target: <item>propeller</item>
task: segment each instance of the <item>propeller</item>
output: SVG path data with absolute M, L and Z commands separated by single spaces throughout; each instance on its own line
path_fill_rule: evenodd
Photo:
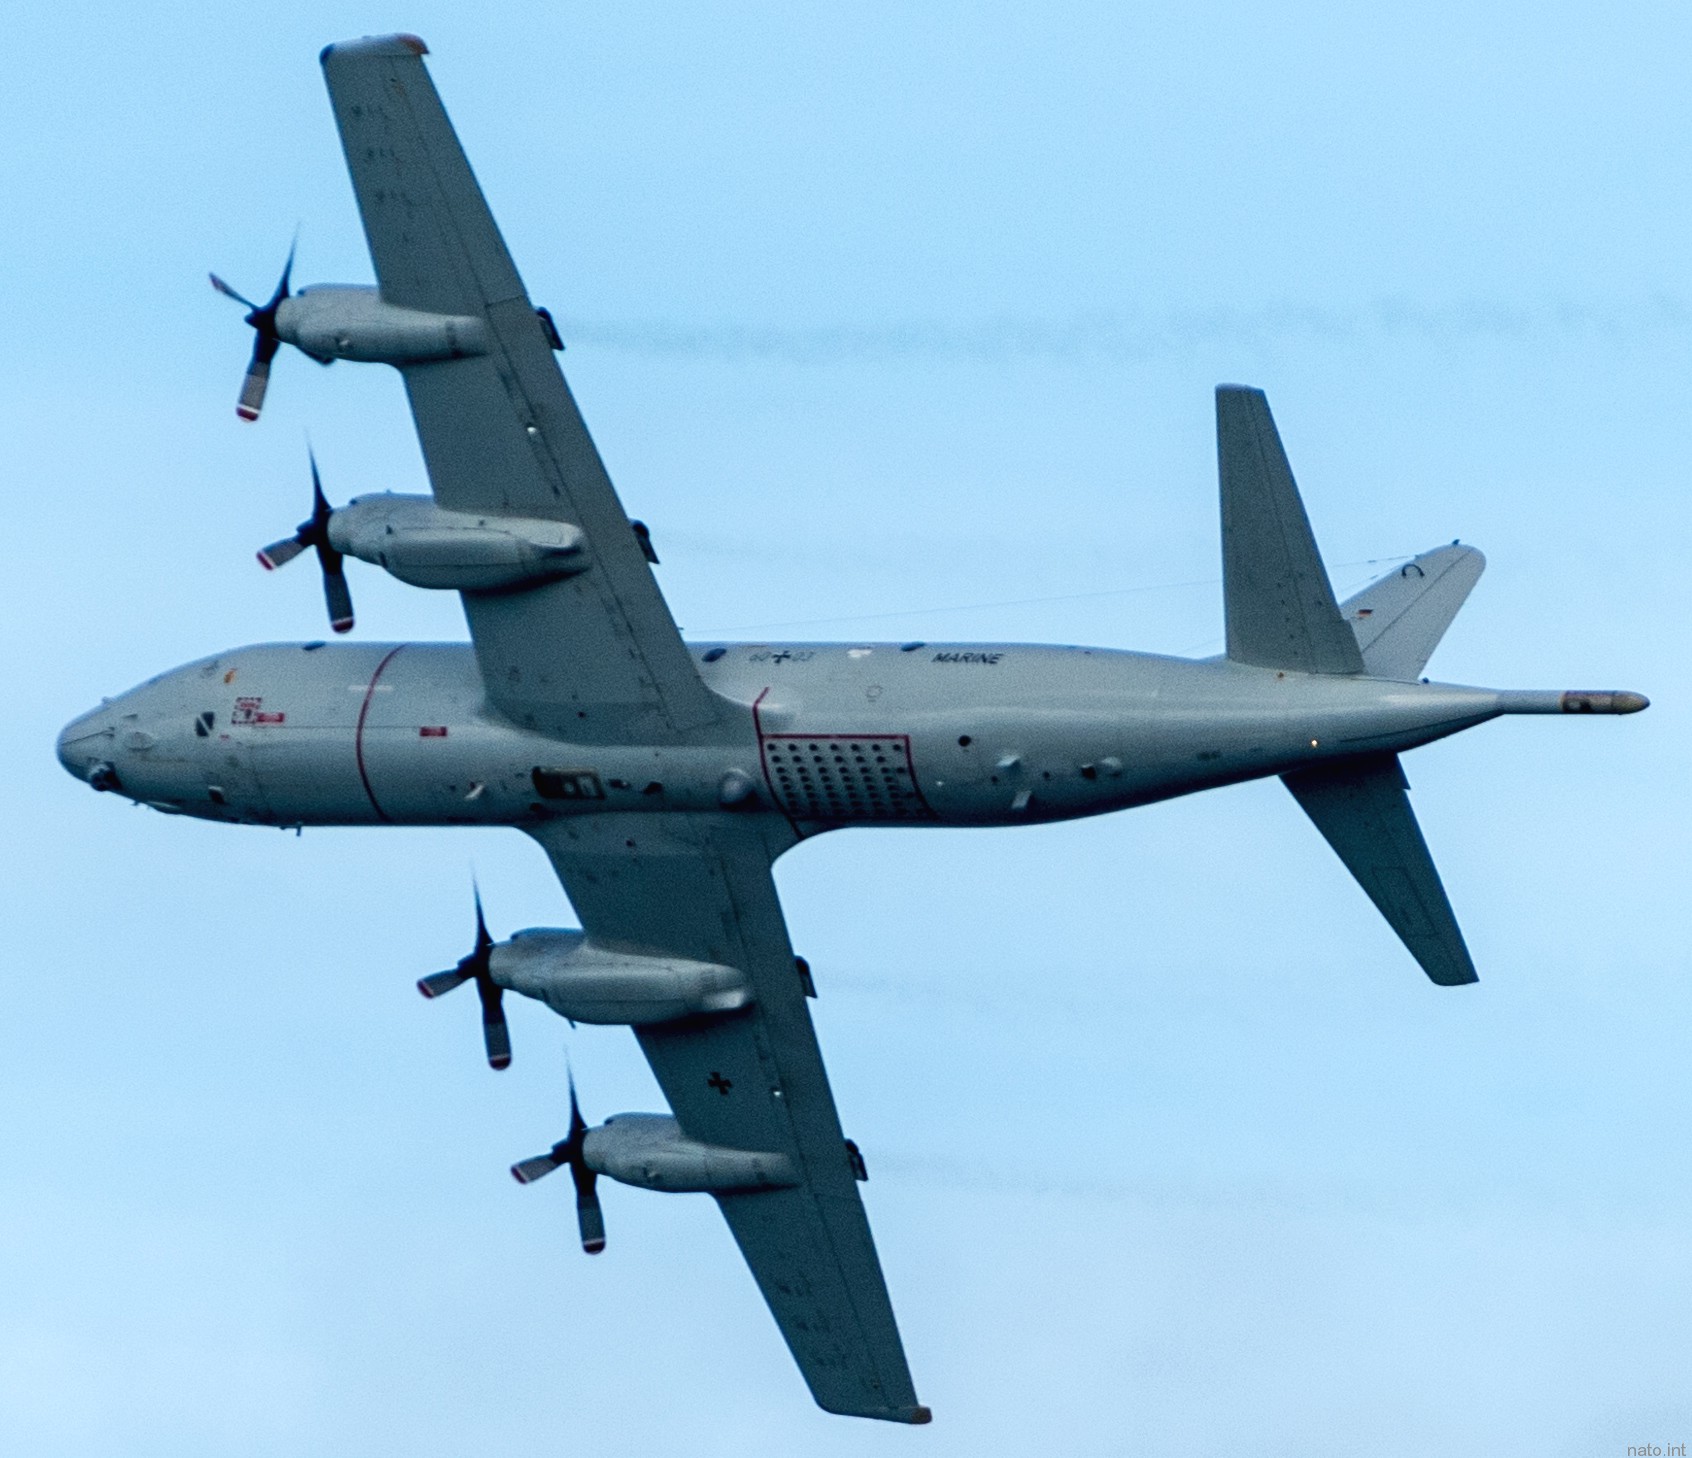
M 496 1070 L 506 1069 L 511 1061 L 511 1047 L 508 1027 L 503 1010 L 503 990 L 493 979 L 491 973 L 491 952 L 495 944 L 488 931 L 479 894 L 479 888 L 475 888 L 476 938 L 474 947 L 454 968 L 422 978 L 417 984 L 419 992 L 426 998 L 434 998 L 452 990 L 467 981 L 475 981 L 481 1002 L 483 1031 L 489 1065 Z
M 570 1167 L 575 1186 L 578 1222 L 584 1252 L 597 1255 L 604 1249 L 606 1241 L 603 1215 L 596 1191 L 598 1173 L 585 1163 L 585 1139 L 587 1126 L 581 1114 L 571 1071 L 569 1079 L 571 1117 L 569 1132 L 564 1140 L 554 1144 L 548 1153 L 521 1161 L 511 1167 L 511 1173 L 519 1184 L 529 1184 L 565 1166 Z
M 329 537 L 329 524 L 332 511 L 323 493 L 314 454 L 310 454 L 313 489 L 313 508 L 311 516 L 299 526 L 294 535 L 271 544 L 257 552 L 258 561 L 267 570 L 274 570 L 285 565 L 310 547 L 316 549 L 322 573 L 326 604 L 332 631 L 346 634 L 354 625 L 354 612 L 344 568 L 344 555 L 332 546 Z
M 285 265 L 273 295 L 267 303 L 260 305 L 245 297 L 214 273 L 209 275 L 212 286 L 223 295 L 245 306 L 248 310 L 245 320 L 255 331 L 254 347 L 236 408 L 239 418 L 251 422 L 257 420 L 263 404 L 272 363 L 282 342 L 277 330 L 277 312 L 282 302 L 289 297 L 289 287 L 295 247 L 291 244 Z

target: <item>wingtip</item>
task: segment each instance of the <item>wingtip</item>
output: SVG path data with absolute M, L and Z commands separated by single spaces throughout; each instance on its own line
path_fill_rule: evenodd
M 382 36 L 370 36 L 326 45 L 320 52 L 320 64 L 327 66 L 332 58 L 344 57 L 348 59 L 371 56 L 412 56 L 419 57 L 429 54 L 429 47 L 419 36 L 409 33 L 396 33 Z

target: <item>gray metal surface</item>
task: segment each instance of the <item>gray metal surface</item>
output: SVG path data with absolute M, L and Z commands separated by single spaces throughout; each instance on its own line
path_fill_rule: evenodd
M 485 320 L 489 350 L 483 355 L 401 366 L 434 495 L 442 507 L 567 521 L 584 531 L 592 559 L 586 571 L 523 594 L 465 593 L 465 609 L 490 697 L 518 723 L 595 739 L 678 740 L 714 725 L 717 707 L 699 682 L 639 546 L 421 58 L 420 44 L 402 37 L 330 46 L 323 54 L 323 68 L 383 300 L 418 310 Z
M 1477 976 L 1461 932 L 1408 800 L 1408 784 L 1396 755 L 1383 754 L 1283 775 L 1286 785 L 1433 982 L 1447 987 L 1476 982 Z
M 1263 391 L 1227 384 L 1216 389 L 1216 404 L 1227 656 L 1240 663 L 1309 673 L 1352 674 L 1365 670 L 1357 642 L 1339 611 Z
M 1485 569 L 1485 558 L 1477 549 L 1455 543 L 1416 556 L 1344 603 L 1340 612 L 1353 629 L 1367 674 L 1384 679 L 1414 680 L 1420 673 Z
M 529 832 L 544 846 L 586 932 L 602 945 L 739 967 L 753 984 L 753 1004 L 739 1013 L 639 1027 L 636 1034 L 684 1134 L 702 1144 L 785 1153 L 803 1176 L 799 1188 L 718 1195 L 720 1207 L 814 1397 L 829 1412 L 906 1421 L 927 1420 L 916 1397 L 771 876 L 771 861 L 792 842 L 785 828 L 763 816 L 598 815 L 540 825 Z

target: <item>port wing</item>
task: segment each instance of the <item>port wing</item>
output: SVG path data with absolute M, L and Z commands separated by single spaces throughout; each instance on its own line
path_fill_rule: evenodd
M 912 1423 L 930 1420 L 916 1397 L 853 1167 L 857 1155 L 844 1139 L 771 873 L 772 860 L 793 838 L 761 817 L 640 814 L 567 817 L 528 830 L 546 850 L 584 928 L 598 943 L 739 967 L 753 984 L 755 1001 L 740 1011 L 636 1028 L 640 1044 L 685 1135 L 708 1144 L 784 1153 L 804 1175 L 796 1188 L 718 1195 L 718 1203 L 816 1401 L 830 1412 Z

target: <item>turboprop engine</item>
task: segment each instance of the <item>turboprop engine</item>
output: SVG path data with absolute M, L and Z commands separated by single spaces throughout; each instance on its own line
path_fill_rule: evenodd
M 752 992 L 743 973 L 733 967 L 676 957 L 618 951 L 599 946 L 580 931 L 534 928 L 520 931 L 492 948 L 489 968 L 496 984 L 543 1002 L 570 1021 L 606 1025 L 641 1025 L 736 1011 L 752 1002 Z
M 383 302 L 377 289 L 367 285 L 324 284 L 310 286 L 280 301 L 274 322 L 278 337 L 318 360 L 346 359 L 402 365 L 478 355 L 487 351 L 486 327 L 479 317 L 438 314 Z
M 261 304 L 247 298 L 214 273 L 209 278 L 215 290 L 246 307 L 245 322 L 255 330 L 254 347 L 237 405 L 237 413 L 244 421 L 256 421 L 262 411 L 273 361 L 283 343 L 290 344 L 323 366 L 340 359 L 404 366 L 481 355 L 488 351 L 487 325 L 480 316 L 443 314 L 391 304 L 371 285 L 317 284 L 290 291 L 294 251 L 291 247 L 281 276 L 270 298 Z M 537 324 L 552 349 L 561 350 L 564 346 L 550 312 L 536 308 Z
M 470 591 L 513 590 L 582 571 L 587 567 L 583 532 L 570 523 L 527 518 L 477 514 L 440 508 L 428 497 L 386 493 L 355 497 L 347 506 L 331 511 L 327 530 L 329 542 L 342 553 L 382 567 L 399 580 L 418 587 Z
M 500 1070 L 510 1064 L 510 1044 L 502 994 L 508 989 L 542 1002 L 572 1022 L 605 1025 L 645 1025 L 734 1012 L 752 1003 L 752 991 L 744 974 L 733 967 L 672 956 L 614 950 L 597 944 L 578 930 L 528 928 L 497 944 L 488 932 L 478 893 L 475 899 L 476 937 L 472 950 L 453 968 L 419 979 L 420 994 L 431 999 L 473 980 L 482 1004 L 484 1033 L 490 1065 Z
M 675 1193 L 704 1192 L 716 1195 L 778 1189 L 801 1183 L 787 1155 L 710 1145 L 683 1136 L 675 1118 L 632 1112 L 613 1116 L 601 1125 L 590 1128 L 582 1117 L 572 1076 L 569 1081 L 570 1129 L 547 1153 L 517 1162 L 510 1169 L 515 1180 L 526 1185 L 568 1166 L 576 1188 L 579 1227 L 584 1252 L 597 1255 L 605 1246 L 604 1220 L 595 1185 L 600 1174 L 639 1188 Z
M 609 1117 L 604 1124 L 584 1130 L 581 1155 L 588 1168 L 625 1184 L 656 1191 L 725 1193 L 781 1188 L 800 1182 L 787 1155 L 710 1145 L 685 1137 L 674 1117 L 645 1113 L 625 1113 Z M 525 1184 L 556 1167 L 550 1154 L 513 1166 L 513 1175 Z M 542 1170 L 536 1161 L 544 1161 L 548 1167 Z
M 267 571 L 282 567 L 310 548 L 318 554 L 331 626 L 337 634 L 351 631 L 354 613 L 343 560 L 348 555 L 381 567 L 403 582 L 427 589 L 492 592 L 519 590 L 586 570 L 588 562 L 583 531 L 568 522 L 444 509 L 425 496 L 379 493 L 355 498 L 342 508 L 332 508 L 324 495 L 314 454 L 310 462 L 313 488 L 313 512 L 292 534 L 259 550 L 256 558 Z

